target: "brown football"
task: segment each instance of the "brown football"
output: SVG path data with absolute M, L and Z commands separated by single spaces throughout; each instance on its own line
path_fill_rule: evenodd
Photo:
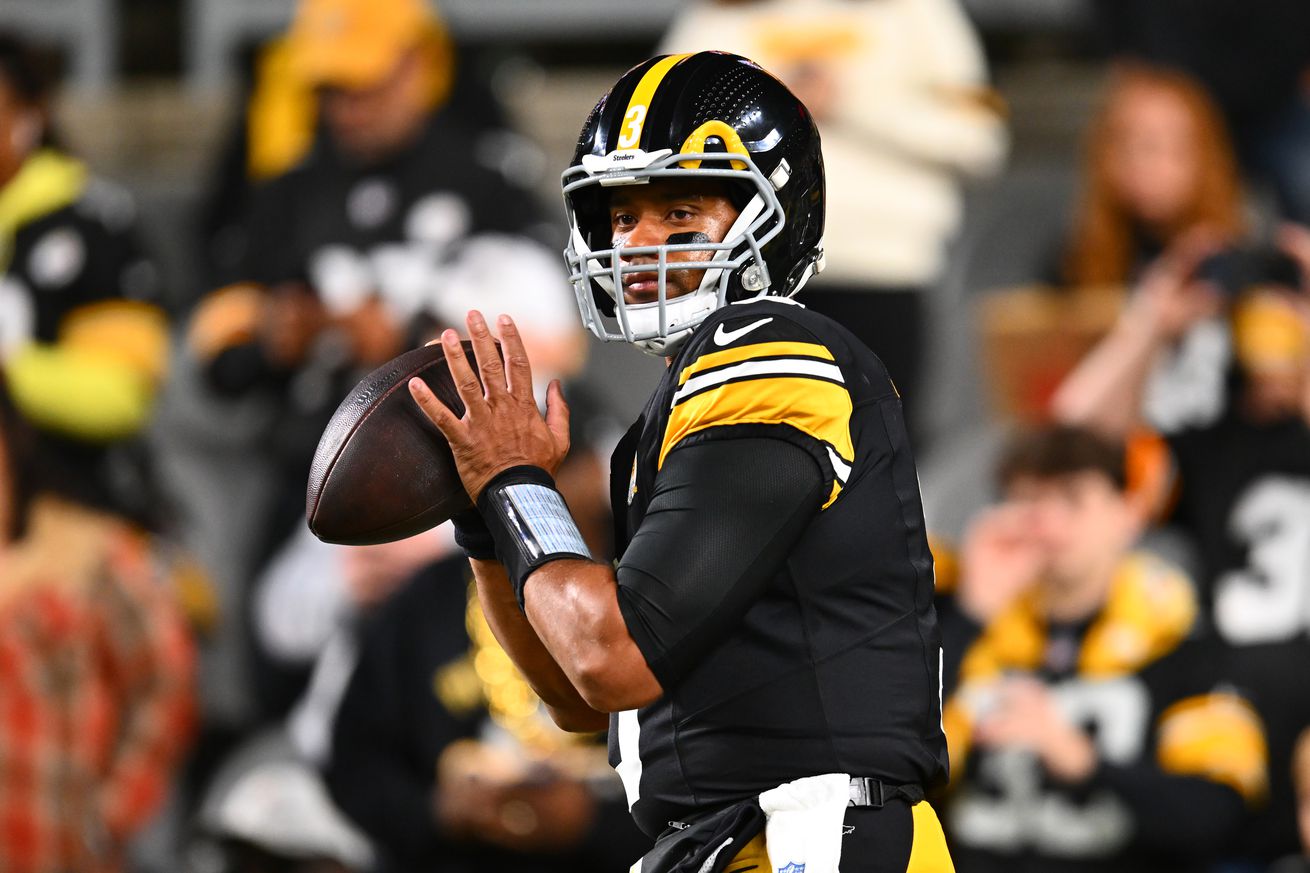
M 455 388 L 440 343 L 401 354 L 363 379 L 339 406 L 320 439 L 311 468 L 307 488 L 306 515 L 310 529 L 321 541 L 358 546 L 402 539 L 435 527 L 471 504 L 458 475 L 449 446 L 439 430 L 428 421 L 411 396 L 406 384 L 416 375 L 424 380 L 438 399 L 460 416 L 465 408 Z M 477 369 L 470 343 L 463 343 L 469 363 Z

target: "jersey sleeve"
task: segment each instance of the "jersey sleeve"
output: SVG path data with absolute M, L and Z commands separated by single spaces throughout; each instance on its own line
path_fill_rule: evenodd
M 832 350 L 805 329 L 779 315 L 761 315 L 758 310 L 719 321 L 711 331 L 707 324 L 683 361 L 670 402 L 668 421 L 657 458 L 660 469 L 673 449 L 709 439 L 760 436 L 780 438 L 801 446 L 814 456 L 825 476 L 824 509 L 838 498 L 855 462 L 851 423 L 853 405 L 846 374 Z
M 819 470 L 807 460 L 807 453 L 790 443 L 769 439 L 752 438 L 737 440 L 716 440 L 676 452 L 657 481 L 647 514 L 617 567 L 618 601 L 630 634 L 663 688 L 675 685 L 729 634 L 764 590 L 818 509 L 824 489 Z

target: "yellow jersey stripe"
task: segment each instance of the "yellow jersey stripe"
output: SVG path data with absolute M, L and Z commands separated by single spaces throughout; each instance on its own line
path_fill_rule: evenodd
M 819 441 L 827 450 L 836 475 L 830 495 L 824 506 L 830 505 L 840 493 L 854 456 L 850 425 L 853 404 L 845 386 L 817 379 L 789 375 L 759 378 L 727 383 L 693 396 L 672 408 L 657 462 L 658 470 L 670 451 L 689 435 L 714 427 L 748 424 L 787 425 Z
M 639 81 L 630 99 L 624 115 L 624 121 L 618 142 L 618 148 L 624 150 L 638 149 L 650 103 L 662 81 L 671 69 L 690 55 L 686 54 L 669 55 L 649 68 Z
M 1250 802 L 1262 798 L 1267 788 L 1267 749 L 1263 728 L 1258 715 L 1246 701 L 1232 694 L 1216 693 L 1184 699 L 1170 707 L 1160 716 L 1157 758 L 1161 769 L 1172 774 L 1199 776 L 1232 787 Z
M 821 344 L 786 341 L 779 341 L 754 344 L 728 349 L 703 355 L 682 370 L 679 376 L 679 385 L 683 384 L 692 376 L 709 369 L 729 364 L 742 362 L 754 357 L 767 357 L 790 356 L 819 358 L 830 361 L 836 360 L 831 352 Z
M 754 424 L 788 424 L 832 447 L 847 464 L 852 463 L 854 454 L 849 425 L 853 407 L 848 391 L 841 385 L 798 376 L 778 376 L 728 383 L 695 396 L 672 409 L 656 467 L 661 467 L 669 451 L 687 436 L 704 429 L 721 425 Z

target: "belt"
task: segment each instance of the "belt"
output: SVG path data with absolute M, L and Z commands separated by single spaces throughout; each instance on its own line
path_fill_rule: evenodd
M 852 777 L 850 781 L 848 807 L 863 807 L 882 808 L 888 800 L 902 799 L 912 805 L 925 799 L 924 789 L 919 784 L 899 785 L 889 785 L 873 777 Z

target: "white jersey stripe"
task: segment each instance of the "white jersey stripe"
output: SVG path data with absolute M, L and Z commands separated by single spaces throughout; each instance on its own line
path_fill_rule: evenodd
M 618 739 L 620 760 L 615 769 L 623 783 L 630 811 L 639 798 L 640 782 L 642 771 L 642 763 L 639 752 L 640 725 L 637 710 L 629 710 L 618 713 Z
M 849 478 L 851 471 L 851 466 L 844 461 L 831 446 L 825 445 L 829 458 L 839 482 L 844 486 Z
M 786 376 L 817 377 L 844 384 L 840 368 L 835 364 L 815 360 L 796 358 L 783 358 L 763 361 L 747 361 L 721 369 L 693 376 L 684 383 L 674 395 L 672 403 L 676 405 L 686 396 L 730 380 L 750 376 L 771 375 Z

